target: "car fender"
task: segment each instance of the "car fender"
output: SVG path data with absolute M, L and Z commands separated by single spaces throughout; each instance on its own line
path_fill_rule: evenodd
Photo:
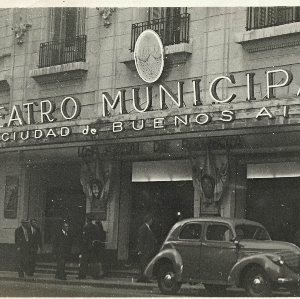
M 172 248 L 168 248 L 163 250 L 156 255 L 149 263 L 146 268 L 144 272 L 144 275 L 150 278 L 158 275 L 158 270 L 160 265 L 167 262 L 172 263 L 174 271 L 175 271 L 175 279 L 179 281 L 180 280 L 182 275 L 183 265 L 182 259 L 180 254 L 176 249 Z
M 229 275 L 228 280 L 231 284 L 235 284 L 237 286 L 241 286 L 243 279 L 242 274 L 243 276 L 243 271 L 247 269 L 247 267 L 250 267 L 254 265 L 258 265 L 262 267 L 264 269 L 271 280 L 272 281 L 276 281 L 280 272 L 280 266 L 277 265 L 269 259 L 266 255 L 267 254 L 256 254 L 244 258 L 240 260 L 235 264 L 231 270 Z M 278 255 L 272 254 L 268 254 L 268 256 L 280 257 Z

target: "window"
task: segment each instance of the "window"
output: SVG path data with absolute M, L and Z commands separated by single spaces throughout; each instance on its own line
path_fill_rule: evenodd
M 283 6 L 281 7 L 251 7 L 247 9 L 247 22 L 246 29 L 249 30 L 277 26 L 281 25 L 300 21 L 300 7 L 289 7 Z
M 50 41 L 40 44 L 39 59 L 39 67 L 46 67 L 68 63 L 77 62 L 85 62 L 86 56 L 86 35 L 84 35 L 85 29 L 85 8 L 79 8 L 65 7 L 63 8 L 57 7 L 50 9 L 50 15 L 49 38 Z
M 208 226 L 206 233 L 206 240 L 221 241 L 230 241 L 231 238 L 232 240 L 233 235 L 231 230 L 228 226 L 221 224 L 212 224 Z
M 201 236 L 202 229 L 202 225 L 199 223 L 192 223 L 185 225 L 181 231 L 179 235 L 179 238 L 182 239 L 195 239 L 199 240 Z
M 69 43 L 73 42 L 76 36 L 84 35 L 85 29 L 85 8 L 78 8 L 66 7 L 64 8 L 57 7 L 51 8 L 50 15 L 50 26 L 49 39 L 54 41 L 65 40 Z
M 151 29 L 158 33 L 161 39 L 164 46 L 182 43 L 189 43 L 189 15 L 187 12 L 187 8 L 177 7 L 152 7 L 148 8 L 147 15 L 147 21 L 135 24 L 132 25 L 131 46 L 131 51 L 135 51 L 134 50 L 135 43 L 138 37 L 144 30 Z
M 267 231 L 264 228 L 252 225 L 248 225 L 244 224 L 242 225 L 237 225 L 235 228 L 236 233 L 237 237 L 239 240 L 244 239 L 266 240 L 270 240 L 270 236 L 269 236 Z

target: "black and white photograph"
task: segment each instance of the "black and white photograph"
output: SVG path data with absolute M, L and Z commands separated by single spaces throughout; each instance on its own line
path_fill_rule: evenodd
M 152 1 L 49 1 L 0 3 L 0 188 L 0 297 L 262 297 L 300 297 L 300 7 L 292 1 L 251 1 L 239 2 Z

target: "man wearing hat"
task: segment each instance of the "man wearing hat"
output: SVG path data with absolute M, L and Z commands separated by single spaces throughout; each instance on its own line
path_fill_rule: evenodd
M 140 262 L 140 269 L 141 271 L 140 276 L 137 280 L 137 282 L 143 282 L 147 283 L 150 282 L 148 278 L 144 275 L 144 270 L 155 254 L 156 239 L 154 234 L 151 229 L 151 226 L 153 222 L 153 218 L 152 215 L 148 214 L 144 217 L 144 223 L 139 229 L 138 242 L 137 249 Z
M 65 221 L 64 221 L 61 229 L 55 236 L 53 243 L 53 253 L 56 259 L 57 263 L 57 268 L 55 276 L 56 279 L 65 280 L 67 279 L 65 270 L 66 262 L 69 260 L 71 252 L 72 246 L 72 242 L 71 238 L 69 234 L 69 224 Z
M 23 219 L 22 221 L 21 219 L 21 226 L 16 229 L 15 232 L 15 243 L 17 251 L 17 252 L 18 274 L 20 278 L 24 277 L 24 273 L 28 274 L 27 273 L 28 267 L 29 247 L 29 236 L 27 227 L 28 225 L 27 221 Z
M 28 229 L 29 237 L 29 249 L 28 270 L 28 276 L 33 276 L 34 274 L 38 250 L 42 251 L 42 236 L 40 230 L 37 225 L 37 219 L 31 219 L 30 221 L 30 225 Z
M 96 237 L 97 229 L 96 225 L 94 224 L 93 223 L 93 217 L 91 214 L 87 214 L 87 222 L 85 226 L 84 224 L 83 231 L 82 244 L 81 248 L 81 252 L 79 256 L 80 260 L 78 279 L 85 279 L 88 273 L 89 266 L 90 266 L 91 272 L 92 277 L 96 279 L 98 278 L 98 272 L 95 266 L 96 259 L 94 250 L 93 245 L 93 243 Z

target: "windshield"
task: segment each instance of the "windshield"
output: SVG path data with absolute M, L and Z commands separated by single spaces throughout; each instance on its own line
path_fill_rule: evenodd
M 269 235 L 267 231 L 263 228 L 258 226 L 252 225 L 240 224 L 242 225 L 236 225 L 235 229 L 237 238 L 239 240 L 245 239 L 264 240 L 271 240 Z

